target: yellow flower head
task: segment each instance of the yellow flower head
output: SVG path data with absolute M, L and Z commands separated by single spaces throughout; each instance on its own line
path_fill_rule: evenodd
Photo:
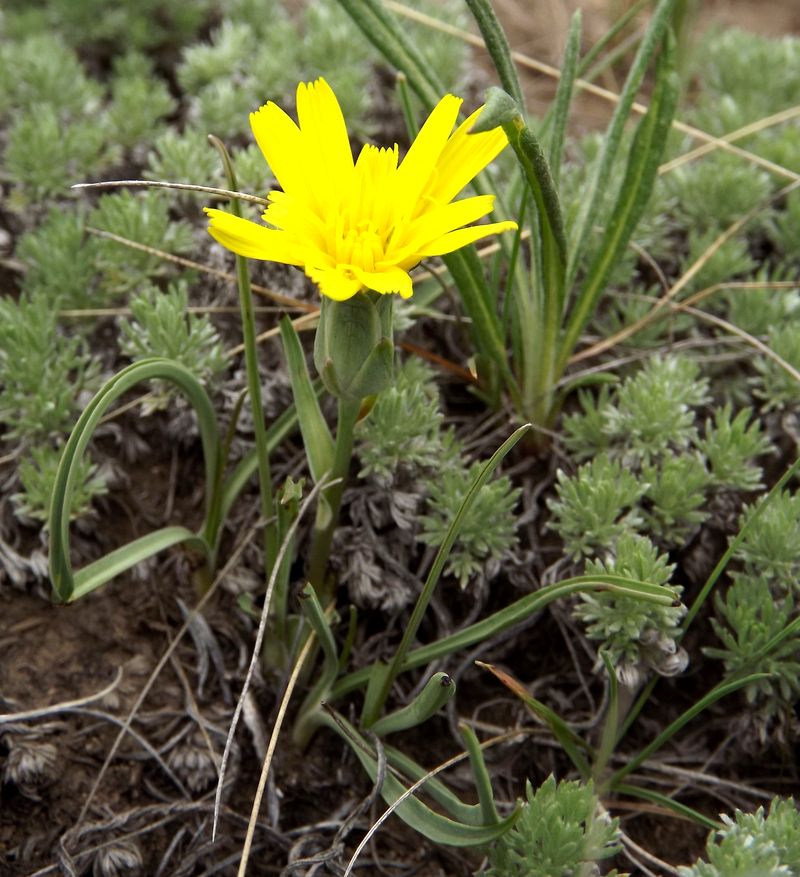
M 365 288 L 382 293 L 398 293 L 406 299 L 413 293 L 409 270 L 425 257 L 447 254 L 485 236 L 516 228 L 514 221 L 469 225 L 492 211 L 494 196 L 484 195 L 453 201 L 463 188 L 508 145 L 502 128 L 478 134 L 468 134 L 481 110 L 476 111 L 453 132 L 462 100 L 449 94 L 443 98 L 432 112 L 400 164 L 396 143 L 390 150 L 366 144 L 354 163 L 344 119 L 334 92 L 323 78 L 311 83 L 300 83 L 297 90 L 298 125 L 272 101 L 249 116 L 255 138 L 283 191 L 270 191 L 268 206 L 262 217 L 269 227 L 237 217 L 217 209 L 208 209 L 210 234 L 225 247 L 242 256 L 300 266 L 326 296 L 336 300 L 346 300 Z

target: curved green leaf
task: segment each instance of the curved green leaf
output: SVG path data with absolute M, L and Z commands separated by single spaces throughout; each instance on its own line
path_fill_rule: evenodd
M 55 479 L 49 520 L 50 538 L 50 569 L 52 584 L 58 598 L 65 603 L 89 592 L 146 557 L 178 542 L 187 541 L 204 553 L 208 562 L 213 567 L 216 537 L 219 525 L 219 505 L 215 500 L 214 492 L 220 465 L 220 443 L 215 414 L 209 398 L 202 385 L 190 371 L 178 363 L 162 357 L 154 357 L 132 364 L 110 379 L 87 405 L 66 443 Z M 134 541 L 73 574 L 70 558 L 69 514 L 77 466 L 101 418 L 115 401 L 137 384 L 150 380 L 162 380 L 174 384 L 185 393 L 197 414 L 205 463 L 206 517 L 200 533 L 194 534 L 183 528 L 169 528 Z
M 519 808 L 502 821 L 488 825 L 477 826 L 458 822 L 435 812 L 415 797 L 409 796 L 393 812 L 411 827 L 435 843 L 459 847 L 479 846 L 492 842 L 509 830 L 519 816 Z M 374 781 L 377 774 L 377 762 L 368 744 L 349 723 L 339 716 L 338 722 L 326 714 L 323 722 L 342 737 L 349 745 L 369 776 Z M 387 770 L 381 789 L 381 795 L 388 805 L 393 804 L 408 790 Z
M 314 390 L 298 335 L 290 319 L 286 315 L 280 319 L 280 332 L 287 363 L 297 415 L 312 477 L 315 483 L 332 468 L 334 454 L 334 442 L 319 405 L 318 396 Z
M 674 594 L 666 588 L 615 575 L 586 575 L 572 578 L 540 588 L 478 622 L 439 640 L 414 649 L 402 661 L 398 670 L 403 671 L 418 667 L 498 635 L 511 627 L 543 609 L 552 601 L 575 593 L 605 590 L 625 596 L 630 596 L 664 605 L 673 605 L 675 601 Z M 337 698 L 356 690 L 369 681 L 375 664 L 353 672 L 342 678 L 334 685 L 331 697 Z
M 373 732 L 379 736 L 383 736 L 413 727 L 421 724 L 441 709 L 452 697 L 455 693 L 456 687 L 450 676 L 443 672 L 433 674 L 417 697 L 403 708 L 381 718 L 372 725 Z

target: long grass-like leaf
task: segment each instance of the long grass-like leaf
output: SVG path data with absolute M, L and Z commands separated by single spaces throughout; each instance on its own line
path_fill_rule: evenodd
M 507 688 L 526 705 L 535 716 L 544 721 L 569 757 L 584 780 L 588 780 L 591 775 L 591 769 L 589 763 L 584 756 L 582 750 L 588 748 L 587 744 L 579 737 L 555 711 L 531 695 L 520 682 L 509 674 L 490 664 L 478 661 L 477 665 L 488 670 Z
M 552 176 L 554 187 L 558 187 L 570 107 L 572 100 L 577 73 L 581 38 L 581 10 L 576 10 L 571 20 L 558 87 L 552 112 L 552 130 L 550 134 L 548 152 L 550 172 Z
M 655 90 L 647 113 L 639 124 L 630 149 L 626 171 L 616 202 L 608 217 L 605 232 L 597 253 L 587 272 L 586 280 L 571 309 L 561 350 L 560 369 L 564 368 L 576 345 L 581 333 L 591 318 L 610 275 L 624 252 L 651 195 L 661 161 L 677 103 L 680 83 L 674 69 L 674 49 L 668 39 L 658 60 Z
M 676 0 L 660 0 L 642 40 L 630 70 L 604 138 L 602 149 L 586 194 L 582 200 L 570 240 L 570 259 L 567 272 L 568 286 L 574 280 L 585 248 L 586 241 L 595 221 L 599 205 L 610 176 L 611 167 L 617 156 L 625 127 L 638 91 L 650 62 L 668 27 Z
M 186 394 L 197 415 L 205 462 L 206 518 L 201 533 L 195 534 L 185 531 L 195 547 L 202 548 L 207 560 L 213 566 L 213 550 L 219 525 L 218 514 L 219 505 L 214 495 L 220 463 L 220 441 L 213 407 L 202 385 L 190 371 L 180 364 L 166 358 L 154 357 L 132 364 L 110 379 L 87 405 L 66 443 L 55 479 L 49 519 L 50 539 L 50 569 L 52 584 L 58 598 L 67 602 L 103 584 L 111 578 L 148 556 L 145 552 L 149 546 L 152 554 L 180 541 L 177 530 L 170 528 L 148 541 L 137 540 L 74 574 L 70 559 L 70 539 L 69 530 L 71 502 L 78 465 L 100 420 L 114 401 L 140 382 L 152 380 L 161 380 L 174 384 Z
M 650 789 L 622 783 L 616 786 L 616 792 L 645 800 L 661 806 L 679 816 L 710 830 L 717 830 L 721 827 L 721 823 L 708 817 L 696 810 L 675 800 Z
M 334 442 L 327 424 L 322 414 L 317 395 L 312 384 L 301 345 L 297 333 L 289 317 L 285 316 L 280 319 L 280 330 L 291 383 L 293 396 L 311 474 L 315 484 L 331 468 L 334 456 Z
M 499 464 L 510 451 L 531 428 L 530 424 L 526 424 L 515 431 L 494 453 L 474 479 L 438 551 L 420 595 L 416 602 L 400 643 L 389 665 L 389 669 L 381 687 L 380 695 L 376 698 L 373 710 L 363 717 L 368 727 L 377 720 L 379 711 L 385 702 L 395 678 L 416 635 L 439 580 L 450 552 L 459 534 L 464 521 L 480 490 L 492 475 Z
M 398 669 L 403 671 L 422 666 L 498 635 L 543 609 L 554 600 L 577 593 L 604 590 L 624 596 L 629 596 L 668 606 L 674 605 L 675 599 L 673 592 L 666 588 L 615 575 L 586 575 L 547 585 L 532 593 L 528 594 L 501 610 L 462 630 L 410 651 Z M 341 678 L 334 686 L 330 697 L 339 698 L 367 684 L 373 670 L 371 666 L 353 672 Z
M 510 94 L 523 112 L 525 111 L 525 103 L 522 90 L 507 38 L 489 0 L 465 0 L 481 32 L 487 50 L 490 56 L 503 88 Z
M 393 16 L 388 12 L 379 0 L 337 0 L 351 17 L 367 38 L 397 70 L 405 74 L 411 87 L 416 93 L 428 110 L 432 109 L 444 92 L 442 85 L 438 82 L 424 58 Z
M 373 732 L 379 736 L 383 736 L 420 725 L 437 712 L 455 695 L 456 686 L 450 676 L 442 672 L 433 674 L 419 694 L 408 704 L 404 707 L 379 719 L 372 727 Z
M 518 809 L 502 821 L 488 825 L 477 826 L 455 821 L 436 812 L 412 795 L 404 799 L 394 811 L 404 822 L 435 843 L 459 847 L 480 846 L 491 842 L 504 834 L 514 824 L 519 814 Z M 377 759 L 372 753 L 371 747 L 358 733 L 355 728 L 340 717 L 335 720 L 326 714 L 324 723 L 337 733 L 347 742 L 371 779 L 375 780 L 377 773 Z M 381 795 L 388 804 L 393 805 L 408 790 L 388 771 L 382 784 Z
M 495 803 L 490 775 L 485 763 L 483 752 L 477 737 L 471 727 L 462 723 L 459 728 L 467 750 L 476 784 L 483 824 L 498 823 L 500 819 Z
M 613 774 L 608 784 L 610 788 L 615 789 L 618 783 L 637 768 L 664 745 L 680 730 L 690 721 L 718 700 L 754 682 L 767 678 L 770 674 L 762 673 L 756 673 L 745 677 L 725 682 L 715 687 L 665 728 L 656 738 L 623 766 Z

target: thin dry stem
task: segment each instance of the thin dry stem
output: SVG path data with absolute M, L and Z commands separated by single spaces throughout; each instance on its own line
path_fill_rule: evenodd
M 315 641 L 315 636 L 312 632 L 298 656 L 286 686 L 276 717 L 263 763 L 256 792 L 254 798 L 240 861 L 237 877 L 244 877 L 249 859 L 256 826 L 269 771 L 290 699 L 307 657 Z M 277 562 L 276 568 L 280 566 Z
M 800 175 L 786 168 L 692 126 L 678 120 L 673 120 L 672 127 L 698 140 L 737 155 L 777 176 L 794 181 L 800 181 Z M 413 9 L 393 0 L 385 0 L 385 5 L 393 11 L 401 15 L 431 28 L 456 37 L 468 44 L 480 48 L 485 48 L 483 40 L 474 34 Z M 534 70 L 555 79 L 560 79 L 561 71 L 557 68 L 517 51 L 511 51 L 511 58 L 523 67 Z M 614 92 L 596 85 L 578 77 L 574 87 L 612 103 L 619 103 L 620 96 Z M 631 109 L 639 115 L 645 115 L 649 108 L 644 104 L 635 101 Z
M 298 527 L 306 512 L 320 491 L 334 483 L 323 477 L 312 489 L 301 505 L 297 516 L 289 528 L 282 542 L 267 584 L 263 606 L 254 644 L 251 659 L 238 701 L 231 721 L 222 758 L 215 798 L 215 809 L 212 830 L 212 841 L 215 840 L 225 772 L 237 726 L 252 679 L 261 660 L 261 649 L 273 593 L 277 579 L 283 565 L 284 558 Z
M 800 104 L 765 117 L 722 136 L 718 139 L 729 144 L 771 127 L 791 120 L 800 116 Z M 660 175 L 668 172 L 720 148 L 720 143 L 714 142 L 708 142 L 661 165 L 658 171 Z
M 612 348 L 647 326 L 658 317 L 661 310 L 671 304 L 673 299 L 679 294 L 721 247 L 748 223 L 774 202 L 800 186 L 800 177 L 797 182 L 784 187 L 772 195 L 735 222 L 717 237 L 714 241 L 674 284 L 657 300 L 649 313 L 618 332 L 574 354 L 570 359 L 570 364 L 575 364 Z

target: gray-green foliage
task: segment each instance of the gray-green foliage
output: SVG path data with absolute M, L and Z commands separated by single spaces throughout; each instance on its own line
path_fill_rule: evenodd
M 165 293 L 151 284 L 145 287 L 129 302 L 133 318 L 120 320 L 120 348 L 124 354 L 135 360 L 153 356 L 163 356 L 174 360 L 185 366 L 200 380 L 207 384 L 212 383 L 225 369 L 227 364 L 222 343 L 208 316 L 188 312 L 188 288 L 185 282 L 171 283 Z M 170 397 L 169 393 L 157 394 L 159 406 L 165 404 Z
M 723 662 L 728 675 L 755 673 L 766 673 L 769 677 L 750 683 L 744 690 L 749 703 L 763 705 L 768 716 L 775 713 L 784 705 L 790 705 L 800 698 L 800 636 L 785 638 L 780 646 L 762 655 L 767 645 L 787 627 L 796 615 L 791 596 L 777 601 L 764 578 L 748 575 L 738 575 L 723 597 L 717 593 L 715 601 L 718 618 L 712 619 L 712 626 L 723 647 L 706 647 L 704 653 Z
M 47 105 L 57 108 L 61 118 L 89 117 L 99 109 L 102 91 L 98 83 L 88 77 L 76 54 L 55 34 L 40 31 L 19 40 L 4 40 L 0 45 L 0 115 L 14 109 L 21 110 L 34 105 Z
M 463 589 L 479 573 L 487 562 L 495 561 L 495 567 L 501 556 L 517 543 L 516 530 L 518 525 L 515 510 L 521 491 L 513 486 L 508 476 L 501 476 L 484 485 L 464 519 L 457 541 L 449 555 L 445 571 L 456 577 Z M 420 519 L 422 530 L 419 538 L 427 544 L 437 547 L 443 543 L 449 529 L 464 501 L 470 484 L 477 476 L 484 464 L 478 462 L 468 467 L 462 464 L 445 469 L 428 482 L 429 499 L 426 513 Z
M 748 575 L 759 576 L 769 582 L 776 596 L 781 597 L 794 592 L 800 594 L 800 555 L 797 550 L 800 543 L 800 495 L 784 491 L 772 497 L 767 506 L 753 519 L 758 503 L 745 507 L 739 519 L 739 529 L 748 523 L 748 528 L 744 538 L 734 555 Z
M 618 460 L 611 459 L 607 453 L 600 453 L 591 461 L 580 466 L 576 474 L 570 477 L 561 469 L 557 474 L 556 497 L 548 502 L 553 517 L 551 526 L 559 533 L 569 554 L 576 560 L 583 556 L 595 554 L 599 550 L 613 545 L 621 535 L 639 529 L 644 521 L 637 505 L 648 487 Z
M 707 116 L 711 133 L 721 134 L 795 105 L 800 87 L 800 40 L 795 37 L 776 39 L 734 28 L 710 33 L 696 56 L 696 72 L 703 85 L 703 99 L 698 110 Z M 727 97 L 738 112 L 736 120 L 728 119 L 728 128 L 719 131 L 713 123 L 719 112 L 719 102 L 723 95 Z M 758 71 L 758 88 L 754 88 L 753 71 Z M 732 116 L 733 110 L 728 110 L 728 117 Z
M 800 284 L 796 288 L 770 288 L 767 284 L 779 282 L 795 283 L 797 279 L 796 268 L 786 264 L 780 267 L 762 266 L 751 279 L 755 282 L 764 284 L 763 288 L 732 289 L 723 294 L 728 310 L 728 317 L 736 326 L 751 334 L 758 336 L 766 335 L 772 327 L 793 321 L 797 324 L 800 314 Z
M 186 50 L 178 70 L 179 81 L 192 96 L 190 103 L 190 120 L 203 132 L 228 137 L 244 134 L 248 128 L 248 114 L 270 99 L 284 105 L 293 100 L 293 91 L 298 81 L 324 75 L 336 92 L 351 130 L 365 126 L 365 98 L 369 73 L 369 52 L 363 37 L 334 2 L 310 4 L 297 21 L 292 20 L 280 0 L 257 3 L 247 0 L 237 0 L 227 8 L 228 16 L 212 34 L 208 43 L 197 43 Z M 269 45 L 270 51 L 260 50 L 263 45 Z
M 97 364 L 92 361 L 81 339 L 68 337 L 58 330 L 56 313 L 51 302 L 41 295 L 33 297 L 23 296 L 17 303 L 8 298 L 0 299 L 0 420 L 6 427 L 5 438 L 29 444 L 58 437 L 71 427 L 81 407 L 80 394 L 94 387 L 98 372 Z
M 30 456 L 21 462 L 18 472 L 23 489 L 12 496 L 16 513 L 23 521 L 33 521 L 46 522 L 48 516 L 53 487 L 62 452 L 48 444 L 32 447 Z M 90 511 L 93 498 L 107 493 L 106 479 L 89 457 L 85 456 L 79 459 L 76 467 L 71 502 L 70 517 L 71 521 L 84 516 Z
M 526 799 L 520 817 L 514 825 L 491 849 L 486 877 L 551 877 L 570 874 L 574 877 L 590 877 L 598 872 L 596 863 L 613 855 L 619 850 L 618 820 L 610 818 L 601 808 L 591 782 L 585 785 L 576 782 L 562 781 L 557 783 L 552 775 L 535 791 L 526 783 Z
M 702 260 L 700 267 L 696 270 L 686 288 L 689 293 L 708 288 L 732 280 L 749 276 L 757 266 L 750 254 L 746 238 L 742 234 L 727 238 L 710 256 L 706 255 L 720 234 L 715 228 L 701 231 L 693 225 L 688 231 L 688 249 L 681 266 L 682 273 L 692 269 L 698 261 Z
M 104 304 L 104 297 L 96 282 L 95 258 L 96 254 L 96 241 L 85 234 L 82 212 L 54 209 L 49 212 L 41 224 L 21 237 L 16 249 L 16 256 L 27 267 L 22 282 L 23 289 L 32 296 L 40 295 L 49 302 L 53 308 L 61 307 L 67 309 L 92 307 Z
M 707 502 L 713 491 L 757 488 L 762 474 L 755 460 L 771 448 L 747 409 L 734 415 L 730 405 L 716 411 L 700 434 L 700 408 L 708 401 L 708 381 L 700 376 L 697 364 L 687 357 L 652 358 L 642 369 L 613 390 L 606 387 L 593 397 L 587 390 L 579 395 L 582 411 L 563 418 L 564 444 L 579 458 L 594 457 L 573 476 L 559 475 L 558 498 L 552 505 L 555 529 L 561 534 L 570 553 L 576 558 L 602 547 L 610 548 L 621 530 L 641 530 L 643 524 L 652 529 L 658 542 L 668 547 L 678 544 L 690 531 L 705 519 Z
M 758 516 L 753 516 L 759 504 L 746 507 L 739 518 L 739 528 L 747 527 L 743 540 L 733 555 L 739 566 L 732 573 L 733 582 L 724 594 L 715 594 L 716 618 L 711 621 L 722 647 L 708 647 L 704 652 L 722 661 L 728 674 L 762 672 L 769 674 L 768 678 L 751 683 L 745 690 L 748 702 L 756 706 L 766 718 L 789 711 L 800 696 L 800 635 L 785 636 L 777 647 L 765 648 L 798 618 L 796 607 L 800 569 L 797 547 L 800 536 L 800 496 L 783 491 L 774 496 Z
M 92 226 L 155 249 L 177 254 L 189 251 L 192 245 L 191 227 L 184 222 L 172 219 L 169 214 L 169 201 L 162 192 L 148 191 L 135 194 L 126 190 L 102 196 L 88 219 Z M 102 276 L 102 281 L 110 295 L 126 293 L 156 277 L 168 276 L 174 272 L 174 266 L 158 255 L 131 248 L 109 239 L 99 239 L 97 247 L 97 267 Z
M 761 806 L 753 814 L 736 810 L 733 819 L 726 815 L 721 816 L 724 826 L 710 834 L 706 846 L 707 861 L 698 860 L 693 866 L 678 868 L 682 877 L 798 877 L 800 873 L 800 815 L 793 799 L 775 798 L 771 801 L 768 813 Z
M 699 452 L 705 458 L 709 471 L 716 486 L 733 488 L 746 491 L 756 490 L 762 486 L 760 467 L 753 464 L 754 460 L 773 451 L 773 447 L 761 430 L 759 422 L 753 419 L 750 410 L 741 410 L 734 416 L 731 404 L 714 410 L 713 419 L 706 419 L 704 434 L 696 443 Z
M 708 399 L 708 380 L 700 376 L 698 364 L 688 357 L 676 356 L 663 357 L 655 356 L 638 372 L 623 382 L 617 391 L 615 401 L 606 407 L 604 413 L 605 424 L 604 432 L 626 461 L 650 460 L 671 450 L 686 449 L 697 436 L 694 407 L 702 405 Z M 582 452 L 588 456 L 592 451 L 585 447 Z M 569 446 L 569 427 L 565 424 L 568 436 L 566 440 Z
M 8 0 L 4 4 L 8 33 L 21 36 L 44 30 L 56 32 L 71 45 L 97 50 L 118 51 L 133 48 L 141 50 L 159 48 L 174 48 L 192 37 L 207 19 L 213 8 L 212 0 L 182 0 L 178 3 L 165 4 L 162 0 L 117 0 L 113 5 L 103 0 Z
M 631 597 L 622 597 L 599 591 L 584 595 L 573 613 L 586 624 L 586 633 L 589 638 L 602 643 L 602 647 L 623 680 L 636 683 L 638 675 L 638 665 L 643 661 L 663 675 L 671 675 L 685 668 L 687 659 L 685 651 L 677 646 L 680 620 L 686 611 L 684 606 L 665 606 L 647 602 Z M 669 585 L 674 567 L 647 537 L 627 532 L 618 538 L 613 552 L 608 552 L 602 559 L 587 561 L 586 574 L 616 574 L 671 588 L 675 597 L 680 598 L 682 587 Z
M 444 427 L 438 391 L 430 367 L 417 359 L 409 359 L 398 372 L 395 384 L 380 394 L 369 416 L 359 425 L 357 453 L 362 465 L 361 476 L 374 479 L 383 487 L 411 489 L 424 499 L 424 513 L 418 517 L 418 539 L 435 547 L 441 545 L 466 495 L 470 482 L 483 464 L 466 462 L 451 429 Z M 517 520 L 515 511 L 520 491 L 514 488 L 507 477 L 499 477 L 483 486 L 465 520 L 458 539 L 449 556 L 446 572 L 456 577 L 463 588 L 482 571 L 490 578 L 496 573 L 501 556 L 516 543 Z
M 717 233 L 730 225 L 765 200 L 772 190 L 772 181 L 766 172 L 747 163 L 738 156 L 718 150 L 706 156 L 672 170 L 666 177 L 666 185 L 673 197 L 686 225 L 698 234 Z
M 110 140 L 120 146 L 128 148 L 151 141 L 155 137 L 164 118 L 174 112 L 176 104 L 170 93 L 164 80 L 154 75 L 149 60 L 138 54 L 132 53 L 121 58 L 115 65 L 115 74 L 111 84 L 111 104 L 107 112 L 106 121 Z
M 753 361 L 756 372 L 754 380 L 754 394 L 764 401 L 764 409 L 783 409 L 796 405 L 800 398 L 800 382 L 779 363 L 770 357 L 760 356 Z M 795 319 L 773 327 L 769 330 L 767 343 L 770 349 L 796 371 L 800 370 L 800 320 Z
M 379 395 L 371 412 L 359 427 L 360 444 L 358 453 L 362 464 L 361 477 L 375 476 L 381 484 L 390 485 L 402 470 L 417 472 L 437 468 L 453 442 L 442 429 L 443 416 L 439 406 L 439 395 L 430 367 L 418 359 L 409 358 L 397 372 L 395 384 Z
M 773 215 L 767 229 L 767 233 L 769 237 L 779 250 L 781 254 L 795 265 L 800 261 L 800 193 L 793 191 L 786 198 L 783 210 Z
M 226 7 L 226 17 L 205 43 L 196 43 L 185 50 L 177 73 L 180 84 L 191 96 L 189 117 L 192 125 L 202 132 L 230 138 L 246 134 L 248 114 L 270 99 L 287 108 L 293 104 L 295 84 L 324 75 L 336 93 L 351 132 L 365 139 L 374 131 L 369 115 L 376 95 L 371 86 L 375 55 L 358 28 L 334 0 L 306 4 L 298 15 L 290 16 L 281 0 L 233 0 Z M 408 20 L 406 27 L 420 36 L 419 46 L 433 70 L 450 90 L 461 91 L 468 49 L 459 41 Z M 447 0 L 443 3 L 419 2 L 410 4 L 459 26 L 465 26 L 468 20 L 461 0 Z
M 152 147 L 149 153 L 144 177 L 148 179 L 209 186 L 219 185 L 223 183 L 218 153 L 211 147 L 205 134 L 195 130 L 189 130 L 179 133 L 173 128 L 169 128 L 152 141 Z M 194 193 L 175 191 L 175 197 L 184 200 L 201 198 L 207 200 L 208 196 L 204 193 Z M 240 180 L 238 185 L 245 191 L 251 191 L 245 187 L 244 181 Z M 235 161 L 237 175 L 239 172 L 239 162 Z
M 102 122 L 90 116 L 83 124 L 71 124 L 60 118 L 56 110 L 50 104 L 36 104 L 27 110 L 16 113 L 8 134 L 5 161 L 9 173 L 24 189 L 29 200 L 39 200 L 48 196 L 66 194 L 72 184 L 84 180 L 107 162 L 106 137 Z
M 709 501 L 719 491 L 759 489 L 762 472 L 756 460 L 772 448 L 748 409 L 735 413 L 730 405 L 715 409 L 702 426 L 700 412 L 708 400 L 708 384 L 693 361 L 683 357 L 655 358 L 614 389 L 605 384 L 595 396 L 584 390 L 579 397 L 583 411 L 564 417 L 564 442 L 579 458 L 593 457 L 571 476 L 559 471 L 555 497 L 549 504 L 552 515 L 550 526 L 558 532 L 573 560 L 587 559 L 586 572 L 615 571 L 656 584 L 668 585 L 671 569 L 659 551 L 680 546 L 707 517 Z M 607 594 L 583 596 L 575 613 L 590 625 L 587 632 L 610 657 L 621 680 L 638 682 L 638 666 L 643 663 L 662 673 L 679 672 L 685 665 L 686 655 L 675 647 L 676 626 L 684 607 L 658 607 Z

